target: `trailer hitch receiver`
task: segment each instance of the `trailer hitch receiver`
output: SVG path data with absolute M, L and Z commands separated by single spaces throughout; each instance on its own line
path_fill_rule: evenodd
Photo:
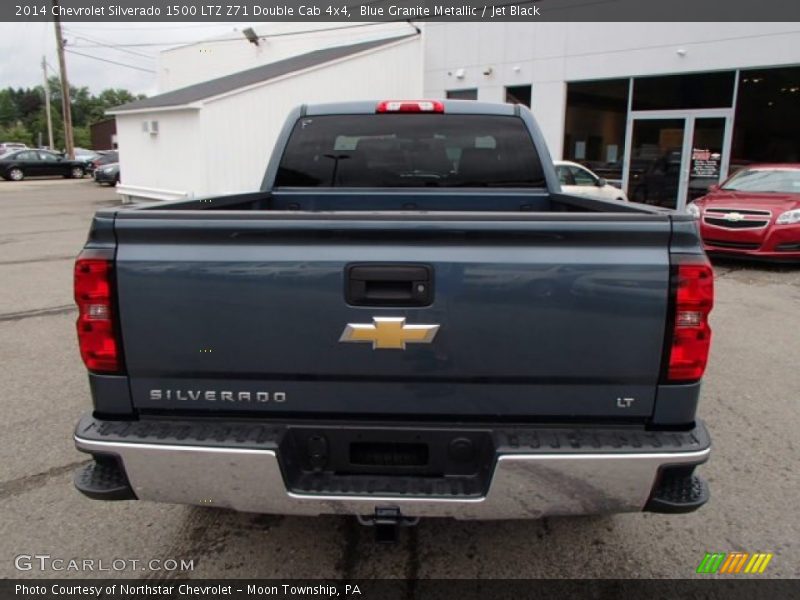
M 418 525 L 419 518 L 410 517 L 402 515 L 398 507 L 376 507 L 373 515 L 365 516 L 357 515 L 358 520 L 362 525 L 375 527 L 375 538 L 378 543 L 397 543 L 399 536 L 399 531 L 400 527 L 406 527 Z

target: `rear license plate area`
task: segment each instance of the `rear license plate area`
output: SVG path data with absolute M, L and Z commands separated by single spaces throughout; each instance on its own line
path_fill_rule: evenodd
M 420 489 L 419 482 L 447 481 L 449 488 L 462 490 L 468 488 L 478 493 L 488 481 L 493 468 L 495 455 L 492 437 L 487 431 L 395 428 L 290 427 L 279 446 L 279 460 L 289 490 L 301 492 L 316 491 L 322 493 L 362 493 L 360 485 L 366 481 L 379 487 L 384 493 L 396 489 L 410 491 Z
M 421 443 L 397 443 L 375 442 L 355 442 L 350 444 L 349 457 L 349 464 L 353 465 L 377 468 L 391 467 L 426 467 L 429 462 L 429 448 L 427 444 Z

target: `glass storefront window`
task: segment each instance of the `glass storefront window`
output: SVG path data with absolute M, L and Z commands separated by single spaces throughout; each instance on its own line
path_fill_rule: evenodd
M 735 70 L 567 83 L 563 158 L 580 163 L 615 184 L 627 174 L 627 193 L 632 199 L 664 206 L 679 206 L 706 192 L 707 188 L 742 167 L 758 163 L 800 163 L 800 66 L 741 69 L 738 78 Z M 624 157 L 630 88 L 631 157 Z
M 522 85 L 520 86 L 509 86 L 505 88 L 506 93 L 506 97 L 505 101 L 508 103 L 524 105 L 531 108 L 532 89 L 531 85 Z
M 628 196 L 632 201 L 675 208 L 678 196 L 681 166 L 681 156 L 684 139 L 685 119 L 638 119 L 634 121 L 631 149 L 631 156 L 628 189 Z
M 628 100 L 629 79 L 622 79 L 568 83 L 565 125 L 564 158 L 583 164 L 600 176 L 614 183 L 621 183 Z
M 732 107 L 735 76 L 735 71 L 726 71 L 677 75 L 634 78 L 632 106 L 633 111 L 683 109 L 726 108 Z
M 460 90 L 450 90 L 446 91 L 446 97 L 449 99 L 472 100 L 477 100 L 478 94 L 478 89 L 462 89 Z
M 731 155 L 730 172 L 750 164 L 768 162 L 800 162 L 800 96 L 800 66 L 740 71 Z
M 710 186 L 718 184 L 720 180 L 726 119 L 712 117 L 695 119 L 691 150 L 687 200 L 691 201 L 706 194 Z

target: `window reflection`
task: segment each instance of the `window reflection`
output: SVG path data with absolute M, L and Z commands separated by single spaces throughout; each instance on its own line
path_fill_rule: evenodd
M 740 71 L 731 159 L 731 172 L 749 164 L 768 162 L 800 162 L 800 156 L 800 67 L 745 70 Z
M 583 164 L 600 176 L 615 184 L 621 184 L 629 83 L 628 78 L 627 79 L 568 83 L 565 127 L 564 158 Z

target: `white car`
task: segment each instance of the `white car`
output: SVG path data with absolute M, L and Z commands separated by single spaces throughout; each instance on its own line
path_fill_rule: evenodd
M 2 155 L 14 151 L 19 150 L 23 150 L 28 148 L 27 144 L 19 143 L 8 142 L 0 143 L 0 155 Z
M 627 197 L 623 190 L 610 184 L 604 179 L 580 164 L 568 161 L 554 161 L 555 168 L 564 193 L 585 196 L 607 200 L 617 200 L 628 201 Z

